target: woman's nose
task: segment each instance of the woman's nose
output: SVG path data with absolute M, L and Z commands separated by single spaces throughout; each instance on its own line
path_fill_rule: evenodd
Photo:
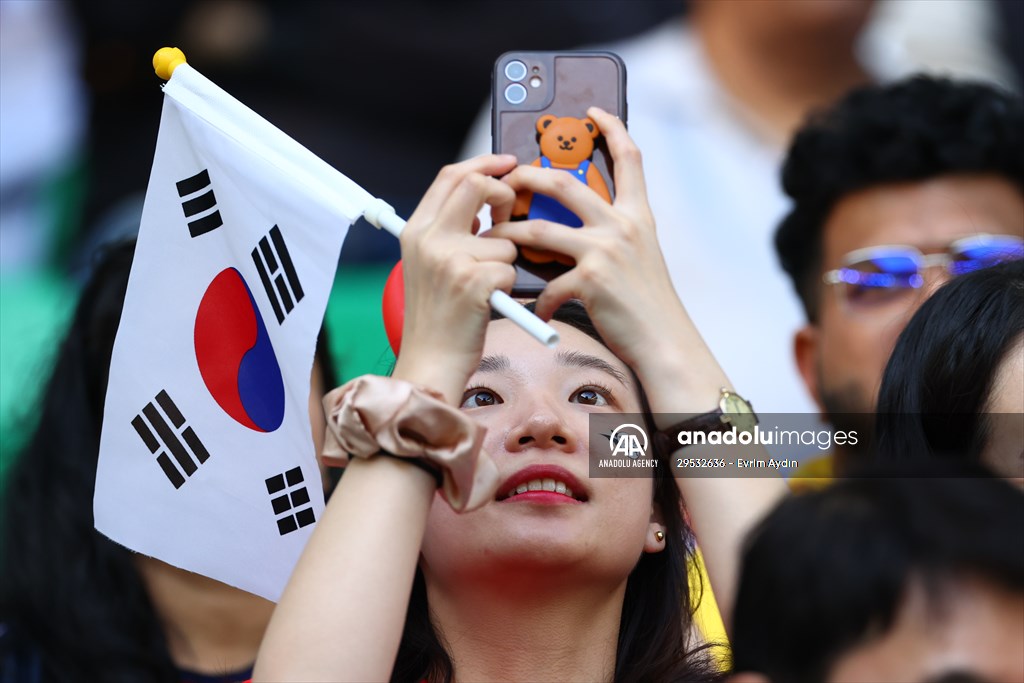
M 507 452 L 519 452 L 534 448 L 541 449 L 553 449 L 569 452 L 575 451 L 578 443 L 577 437 L 564 418 L 558 411 L 547 406 L 539 406 L 528 414 L 527 418 L 508 432 L 505 445 Z

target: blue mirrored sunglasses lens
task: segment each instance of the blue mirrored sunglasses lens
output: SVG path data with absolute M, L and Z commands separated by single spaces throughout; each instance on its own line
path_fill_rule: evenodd
M 840 270 L 840 280 L 847 284 L 871 288 L 915 288 L 921 286 L 922 277 L 915 272 L 909 273 L 899 273 L 865 272 L 850 268 L 844 268 Z
M 847 284 L 873 288 L 916 288 L 922 284 L 916 257 L 903 251 L 881 251 L 868 259 L 854 263 L 840 270 L 840 278 Z
M 950 272 L 955 275 L 964 274 L 995 265 L 1002 262 L 1024 259 L 1024 242 L 1017 240 L 1007 239 L 966 246 L 958 250 L 957 258 L 949 264 Z

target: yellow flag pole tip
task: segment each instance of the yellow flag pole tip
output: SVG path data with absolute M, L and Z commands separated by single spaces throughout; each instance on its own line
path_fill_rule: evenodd
M 162 80 L 169 80 L 175 69 L 181 64 L 186 63 L 186 58 L 182 51 L 175 47 L 163 47 L 154 54 L 153 61 L 153 66 L 156 73 Z

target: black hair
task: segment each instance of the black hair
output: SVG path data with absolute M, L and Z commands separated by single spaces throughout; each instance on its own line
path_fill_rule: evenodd
M 106 247 L 84 289 L 42 395 L 36 429 L 5 478 L 0 496 L 0 668 L 2 680 L 177 683 L 182 679 L 169 654 L 164 629 L 133 560 L 133 553 L 94 530 L 93 501 L 104 402 L 112 349 L 123 306 L 135 245 L 134 240 Z M 333 371 L 326 353 L 318 354 L 326 381 L 333 383 Z
M 863 472 L 864 478 L 839 480 L 826 489 L 785 498 L 751 533 L 745 543 L 732 631 L 733 671 L 758 672 L 779 683 L 821 683 L 844 652 L 861 643 L 886 633 L 893 625 L 911 586 L 922 586 L 929 601 L 938 604 L 960 577 L 976 578 L 1008 590 L 1024 593 L 1024 543 L 1020 542 L 1024 519 L 1024 494 L 1007 481 L 995 478 L 975 463 L 933 461 L 924 466 Z
M 897 460 L 921 457 L 963 457 L 978 460 L 985 446 L 992 423 L 986 409 L 997 371 L 1003 360 L 1024 337 L 1024 261 L 1012 261 L 958 277 L 937 290 L 912 317 L 898 339 L 883 375 L 876 419 L 877 457 L 884 460 Z
M 66 337 L 58 353 L 51 378 L 45 388 L 36 431 L 6 477 L 3 490 L 3 546 L 0 558 L 0 617 L 14 633 L 16 647 L 33 649 L 41 681 L 177 681 L 178 675 L 168 653 L 160 623 L 129 552 L 93 529 L 93 496 L 107 374 L 114 339 L 123 304 L 134 247 L 131 243 L 110 249 L 83 292 Z
M 614 679 L 615 683 L 630 683 L 636 681 L 693 682 L 721 680 L 710 654 L 711 644 L 691 644 L 695 611 L 703 592 L 699 579 L 691 593 L 689 568 L 694 560 L 694 537 L 683 516 L 680 492 L 669 468 L 667 454 L 656 453 L 661 465 L 655 474 L 654 499 L 660 506 L 666 528 L 666 548 L 660 553 L 644 553 L 628 578 L 620 623 Z M 452 683 L 454 676 L 453 664 L 432 623 L 422 571 L 417 569 L 404 631 L 391 683 Z M 557 309 L 552 319 L 569 325 L 604 343 L 581 303 L 572 301 Z M 646 399 L 641 390 L 641 397 L 649 431 L 654 429 Z
M 890 85 L 866 86 L 853 90 L 832 108 L 811 115 L 792 141 L 782 172 L 782 186 L 794 206 L 782 220 L 775 235 L 775 246 L 782 266 L 792 281 L 810 322 L 817 320 L 824 227 L 835 205 L 848 194 L 873 186 L 910 181 L 919 181 L 950 174 L 989 173 L 1003 177 L 1024 192 L 1024 109 L 1019 98 L 989 85 L 925 76 L 916 76 Z

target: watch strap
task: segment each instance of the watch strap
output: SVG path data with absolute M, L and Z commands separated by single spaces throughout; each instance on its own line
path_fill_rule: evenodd
M 728 431 L 732 427 L 729 423 L 723 420 L 723 412 L 721 408 L 716 408 L 715 410 L 689 417 L 655 433 L 654 438 L 665 452 L 671 452 L 683 447 L 678 444 L 677 436 L 681 431 L 700 432 L 707 433 Z

